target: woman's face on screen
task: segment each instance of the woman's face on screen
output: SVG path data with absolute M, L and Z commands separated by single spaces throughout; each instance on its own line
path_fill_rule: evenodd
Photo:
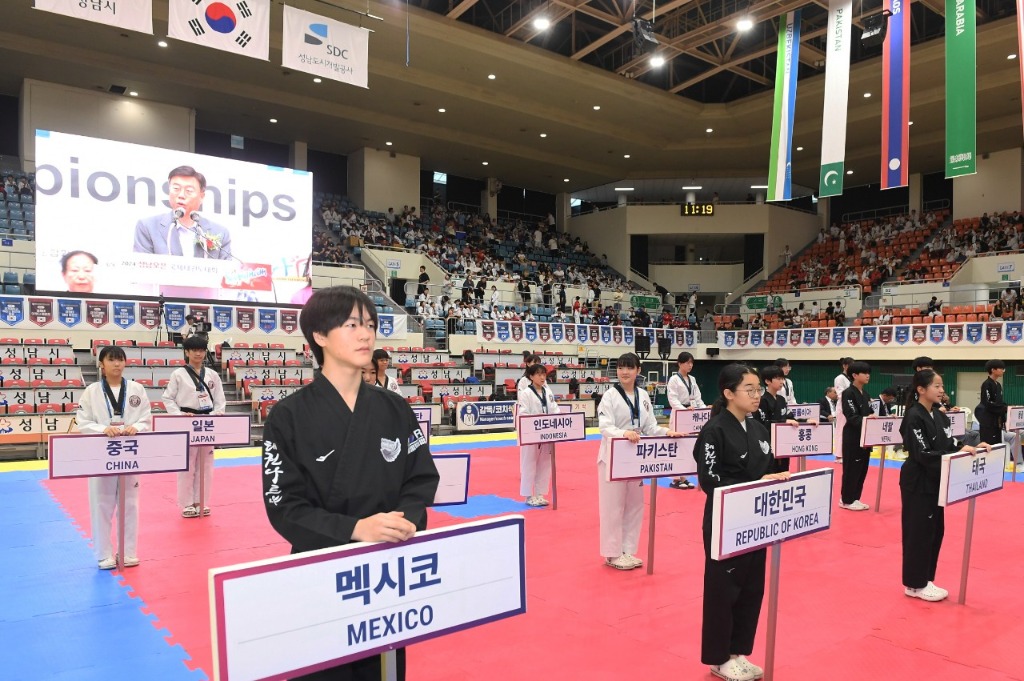
M 95 276 L 94 272 L 95 264 L 90 257 L 80 254 L 72 257 L 68 260 L 63 276 L 69 292 L 76 292 L 89 293 L 93 291 L 94 280 Z

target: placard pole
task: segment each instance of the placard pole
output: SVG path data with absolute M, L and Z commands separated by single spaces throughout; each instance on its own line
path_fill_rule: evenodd
M 647 575 L 653 574 L 654 566 L 655 532 L 656 510 L 656 501 L 658 486 L 658 482 L 657 478 L 649 478 L 651 488 L 650 497 L 650 508 L 648 541 L 647 564 Z
M 973 529 L 976 501 L 976 497 L 971 497 L 968 501 L 968 506 L 966 526 L 959 593 L 957 603 L 962 605 L 965 603 L 971 550 Z
M 551 460 L 551 489 L 552 501 L 551 506 L 552 510 L 557 510 L 558 506 L 556 460 L 555 456 L 557 448 L 557 445 L 552 445 Z
M 200 503 L 199 512 L 199 519 L 205 516 L 206 501 L 205 488 L 205 447 L 203 448 L 197 448 L 197 465 L 199 468 L 199 499 Z M 213 456 L 212 450 L 209 456 Z
M 880 461 L 878 481 L 876 493 L 875 510 L 876 513 L 880 511 L 880 506 L 882 494 L 882 489 L 886 458 L 885 453 L 885 446 L 881 446 L 880 453 Z M 870 454 L 869 456 L 869 464 L 870 462 Z
M 805 472 L 806 468 L 806 457 L 798 457 L 797 472 Z
M 776 636 L 778 606 L 779 576 L 781 556 L 781 541 L 770 545 L 770 569 L 766 640 L 766 647 L 764 671 L 764 680 L 769 681 L 773 679 Z
M 118 536 L 117 569 L 120 573 L 124 571 L 125 550 L 125 527 L 126 505 L 125 501 L 126 487 L 125 475 L 117 475 L 118 518 Z
M 398 681 L 397 655 L 395 650 L 390 650 L 381 654 L 381 681 Z

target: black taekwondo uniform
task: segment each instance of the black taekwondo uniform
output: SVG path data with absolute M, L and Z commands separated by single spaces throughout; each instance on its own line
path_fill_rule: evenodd
M 724 409 L 703 426 L 694 448 L 700 486 L 707 496 L 702 524 L 705 558 L 701 660 L 706 665 L 722 665 L 733 655 L 748 655 L 752 652 L 764 593 L 765 579 L 766 548 L 717 562 L 711 559 L 711 524 L 714 490 L 719 487 L 758 480 L 766 475 L 780 470 L 771 450 L 769 433 L 761 423 L 749 417 L 741 424 L 729 410 Z
M 860 447 L 860 440 L 863 418 L 873 415 L 870 404 L 870 395 L 851 385 L 842 394 L 840 399 L 843 413 L 846 419 L 842 434 L 842 472 L 841 499 L 843 503 L 848 505 L 860 499 L 869 466 L 871 448 Z
M 949 418 L 936 407 L 930 414 L 920 403 L 915 403 L 907 411 L 903 418 L 900 430 L 908 457 L 901 468 L 900 481 L 902 504 L 902 527 L 903 557 L 902 578 L 904 586 L 917 589 L 925 587 L 935 576 L 938 557 L 944 534 L 944 508 L 937 505 L 941 470 L 941 456 L 961 450 L 962 444 L 952 437 Z M 992 465 L 1003 465 L 1001 458 Z
M 982 384 L 980 392 L 980 402 L 979 407 L 976 411 L 975 416 L 978 421 L 981 441 L 994 445 L 1002 443 L 1002 431 L 1005 424 L 1008 409 L 1003 398 L 1003 389 L 999 382 L 991 378 L 987 378 Z
M 262 476 L 265 507 L 272 527 L 291 544 L 293 553 L 343 545 L 352 542 L 351 536 L 358 520 L 384 512 L 399 511 L 421 531 L 427 528 L 427 507 L 431 505 L 440 479 L 425 438 L 409 405 L 396 393 L 361 382 L 353 413 L 331 383 L 320 373 L 312 383 L 280 401 L 270 413 L 264 427 L 263 466 Z M 382 675 L 379 655 L 291 680 L 311 681 L 379 681 Z M 404 650 L 398 650 L 399 679 L 404 679 Z
M 781 391 L 774 396 L 766 391 L 762 394 L 759 409 L 751 414 L 752 418 L 761 423 L 770 434 L 773 423 L 784 423 L 792 417 L 789 411 L 788 403 Z M 786 471 L 790 470 L 790 462 L 788 457 L 777 461 L 780 470 Z

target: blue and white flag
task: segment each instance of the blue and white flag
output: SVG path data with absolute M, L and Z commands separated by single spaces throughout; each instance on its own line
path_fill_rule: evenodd
M 769 201 L 786 201 L 792 198 L 791 183 L 792 139 L 796 99 L 800 41 L 800 10 L 781 14 L 778 48 L 769 176 L 767 197 Z

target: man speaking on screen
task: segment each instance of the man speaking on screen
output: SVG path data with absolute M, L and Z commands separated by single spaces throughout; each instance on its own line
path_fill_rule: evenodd
M 136 225 L 133 252 L 227 260 L 232 259 L 230 232 L 224 227 L 213 223 L 199 213 L 203 203 L 206 187 L 206 177 L 189 166 L 180 166 L 170 171 L 168 178 L 168 201 L 171 211 L 139 220 Z

